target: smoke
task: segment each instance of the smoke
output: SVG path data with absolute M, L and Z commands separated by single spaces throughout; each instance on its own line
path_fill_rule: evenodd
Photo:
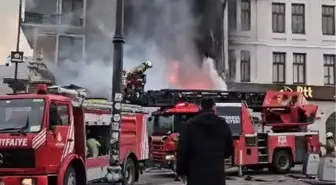
M 169 1 L 165 0 L 147 0 L 145 1 L 131 0 L 131 14 L 125 14 L 126 24 L 126 40 L 124 54 L 124 69 L 129 69 L 143 62 L 148 60 L 153 63 L 153 68 L 147 71 L 147 89 L 180 88 L 226 89 L 226 84 L 218 75 L 215 69 L 214 62 L 211 58 L 204 59 L 197 49 L 195 41 L 200 39 L 197 30 L 197 26 L 200 22 L 198 17 L 192 11 L 194 7 L 190 0 L 186 0 L 182 1 L 178 0 Z M 112 86 L 112 56 L 111 52 L 113 32 L 113 22 L 106 23 L 107 20 L 101 17 L 94 21 L 95 25 L 91 25 L 99 30 L 102 34 L 104 38 L 88 40 L 86 44 L 90 51 L 86 54 L 91 56 L 83 59 L 90 62 L 84 62 L 75 60 L 76 57 L 69 57 L 60 65 L 50 66 L 56 77 L 59 84 L 74 84 L 88 88 L 91 92 L 104 93 L 110 93 Z M 180 70 L 175 70 L 177 65 Z M 170 79 L 175 78 L 175 83 Z M 103 14 L 100 16 L 107 16 Z
M 35 0 L 25 0 L 24 6 L 25 5 L 24 9 L 27 11 L 28 11 L 36 7 L 36 3 Z
M 212 86 L 214 89 L 227 90 L 227 85 L 223 79 L 223 78 L 220 77 L 215 69 L 214 62 L 214 60 L 210 58 L 206 58 L 203 60 L 203 64 L 202 68 L 206 74 L 208 74 L 210 78 L 213 83 L 213 86 Z

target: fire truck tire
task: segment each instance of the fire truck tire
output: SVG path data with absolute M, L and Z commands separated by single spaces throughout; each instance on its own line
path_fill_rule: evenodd
M 124 166 L 124 170 L 125 178 L 123 185 L 134 185 L 136 177 L 136 172 L 137 172 L 135 163 L 133 159 L 129 157 L 128 157 Z
M 274 155 L 272 163 L 272 167 L 271 169 L 275 171 L 277 173 L 285 173 L 289 172 L 292 166 L 292 161 L 293 161 L 292 157 L 289 152 L 282 150 L 278 151 L 274 154 Z
M 63 182 L 65 182 L 62 184 L 67 185 L 77 185 L 77 180 L 75 170 L 73 167 L 69 166 L 65 174 Z

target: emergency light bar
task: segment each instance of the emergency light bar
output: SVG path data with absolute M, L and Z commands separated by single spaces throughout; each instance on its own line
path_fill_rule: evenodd
M 208 97 L 214 99 L 214 101 L 218 103 L 231 102 L 244 102 L 251 108 L 259 108 L 262 106 L 266 93 L 254 92 L 235 92 L 231 91 L 209 90 L 193 90 L 171 89 L 163 89 L 161 90 L 152 90 L 147 92 L 146 97 L 146 106 L 155 107 L 168 107 L 173 106 L 177 103 L 182 102 L 186 102 L 199 104 L 202 98 Z

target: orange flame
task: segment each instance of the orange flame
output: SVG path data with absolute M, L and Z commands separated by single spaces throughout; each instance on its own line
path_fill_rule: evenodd
M 201 68 L 190 69 L 190 66 L 186 66 L 180 65 L 179 61 L 174 61 L 172 72 L 169 74 L 168 81 L 171 85 L 177 88 L 190 89 L 215 89 L 214 84 L 211 79 L 209 75 L 204 72 Z

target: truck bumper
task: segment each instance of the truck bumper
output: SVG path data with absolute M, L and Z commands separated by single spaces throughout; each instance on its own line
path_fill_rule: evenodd
M 173 161 L 159 161 L 161 162 L 155 161 L 154 164 L 155 167 L 167 169 L 173 169 Z
M 48 185 L 48 178 L 45 174 L 45 176 L 0 176 L 0 185 Z

